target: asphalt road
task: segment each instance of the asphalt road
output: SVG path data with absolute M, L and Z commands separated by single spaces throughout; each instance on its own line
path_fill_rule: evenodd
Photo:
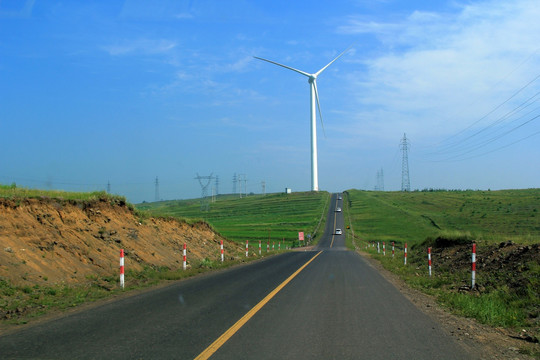
M 324 235 L 315 251 L 291 252 L 239 267 L 178 282 L 166 287 L 121 299 L 0 337 L 0 359 L 194 359 L 212 344 L 211 359 L 464 359 L 471 358 L 429 318 L 421 312 L 358 255 L 345 249 L 344 235 L 333 235 L 335 227 L 344 229 L 342 212 L 333 211 L 343 203 L 333 195 Z M 297 271 L 310 260 L 303 270 Z

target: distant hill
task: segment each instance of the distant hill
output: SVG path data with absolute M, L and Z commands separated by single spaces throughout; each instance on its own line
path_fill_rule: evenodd
M 208 212 L 205 205 L 201 207 L 201 199 L 166 201 L 139 204 L 135 206 L 139 209 L 147 211 L 152 215 L 161 216 L 172 216 L 189 221 L 193 219 L 201 219 L 207 222 L 218 232 L 230 240 L 241 242 L 248 240 L 256 240 L 277 242 L 285 240 L 289 244 L 298 238 L 298 232 L 302 231 L 306 234 L 312 234 L 318 236 L 317 230 L 322 220 L 324 224 L 330 194 L 326 192 L 298 192 L 289 194 L 281 193 L 262 195 L 250 195 L 242 198 L 238 195 L 222 195 L 216 198 L 215 202 L 208 203 Z

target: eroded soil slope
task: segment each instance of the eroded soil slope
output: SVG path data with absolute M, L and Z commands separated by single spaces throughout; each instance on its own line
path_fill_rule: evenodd
M 0 199 L 0 278 L 8 279 L 14 284 L 37 284 L 74 283 L 86 281 L 88 277 L 118 275 L 120 249 L 125 249 L 125 269 L 142 270 L 144 266 L 164 266 L 174 269 L 182 266 L 182 244 L 187 243 L 188 263 L 205 258 L 217 259 L 219 255 L 219 242 L 221 238 L 204 223 L 191 225 L 171 219 L 140 218 L 121 200 L 104 199 L 93 201 L 68 201 L 42 198 L 18 200 Z M 242 250 L 234 243 L 225 241 L 225 251 L 228 257 L 238 255 Z

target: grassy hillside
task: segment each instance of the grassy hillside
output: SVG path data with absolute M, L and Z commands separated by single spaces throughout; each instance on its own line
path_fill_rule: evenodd
M 126 202 L 125 198 L 121 196 L 108 194 L 106 191 L 86 192 L 71 192 L 52 190 L 29 189 L 22 187 L 17 187 L 16 184 L 6 185 L 0 184 L 0 198 L 13 199 L 40 198 L 45 198 L 67 200 L 87 201 L 91 201 L 105 198 L 119 200 Z
M 219 197 L 216 202 L 210 204 L 210 211 L 201 211 L 199 200 L 164 201 L 153 203 L 144 203 L 135 206 L 141 210 L 146 210 L 153 215 L 168 216 L 191 219 L 202 219 L 212 225 L 215 230 L 230 240 L 243 242 L 247 240 L 279 241 L 284 239 L 288 242 L 294 241 L 297 237 L 299 231 L 304 231 L 306 235 L 314 232 L 321 220 L 322 214 L 326 214 L 329 196 L 328 192 L 302 192 L 304 193 L 256 195 L 241 198 L 234 196 L 227 196 Z M 320 225 L 323 230 L 324 224 Z
M 348 196 L 351 220 L 357 235 L 366 240 L 375 241 L 395 241 L 399 243 L 407 242 L 412 244 L 422 242 L 428 237 L 435 237 L 441 234 L 467 234 L 479 240 L 496 241 L 511 240 L 515 242 L 530 244 L 540 242 L 540 189 L 528 189 L 526 190 L 477 191 L 445 191 L 423 192 L 377 192 L 350 190 Z

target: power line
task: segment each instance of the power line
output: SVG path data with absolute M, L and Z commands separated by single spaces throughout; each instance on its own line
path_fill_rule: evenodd
M 512 100 L 518 100 L 515 98 L 540 78 L 540 74 L 522 86 L 504 101 L 499 104 L 486 114 L 462 130 L 439 143 L 440 144 L 447 143 L 426 154 L 436 158 L 430 161 L 459 161 L 473 158 L 489 154 L 495 151 L 501 150 L 530 137 L 537 133 L 529 134 L 536 129 L 529 129 L 529 133 L 515 141 L 509 140 L 509 143 L 497 147 L 496 142 L 500 141 L 510 135 L 515 133 L 514 140 L 518 135 L 516 131 L 530 125 L 540 117 L 538 113 L 540 106 L 533 107 L 540 99 L 540 91 L 536 91 L 533 95 L 506 111 L 502 114 L 497 116 L 487 124 L 470 132 L 467 136 L 467 132 L 480 122 L 487 119 L 500 110 Z
M 538 74 L 535 78 L 531 80 L 526 84 L 520 88 L 504 101 L 498 105 L 486 114 L 468 126 L 457 133 L 447 138 L 440 142 L 441 143 L 447 142 L 449 140 L 458 136 L 468 130 L 481 121 L 485 119 L 503 106 L 529 86 L 533 83 L 540 78 L 540 74 Z
M 465 153 L 460 154 L 440 161 L 461 161 L 475 158 L 489 154 L 503 149 L 520 142 L 537 135 L 540 134 L 540 130 L 536 132 L 511 143 L 505 145 L 482 153 L 463 158 L 462 156 L 468 155 L 472 150 Z M 531 122 L 539 118 L 540 118 L 540 115 L 538 115 L 533 118 L 509 130 L 505 133 L 501 135 L 497 138 L 490 140 L 489 143 L 490 143 L 507 134 L 514 131 Z M 480 148 L 479 146 L 473 150 Z
M 474 138 L 482 134 L 490 135 L 490 132 L 488 131 L 504 121 L 510 119 L 514 115 L 524 110 L 536 102 L 539 99 L 534 100 L 540 93 L 538 92 L 529 98 L 525 101 L 484 127 L 478 130 L 472 134 L 464 138 L 453 143 L 449 144 L 442 148 L 438 150 L 431 152 L 431 154 L 442 154 L 450 152 L 455 152 L 457 147 L 457 151 L 461 151 L 458 146 L 462 144 L 467 142 L 472 139 L 474 142 Z M 540 109 L 539 106 L 529 112 L 509 122 L 508 124 L 511 124 Z M 496 128 L 492 132 L 491 130 L 491 134 L 501 130 Z M 474 145 L 467 145 L 469 146 L 475 146 Z

